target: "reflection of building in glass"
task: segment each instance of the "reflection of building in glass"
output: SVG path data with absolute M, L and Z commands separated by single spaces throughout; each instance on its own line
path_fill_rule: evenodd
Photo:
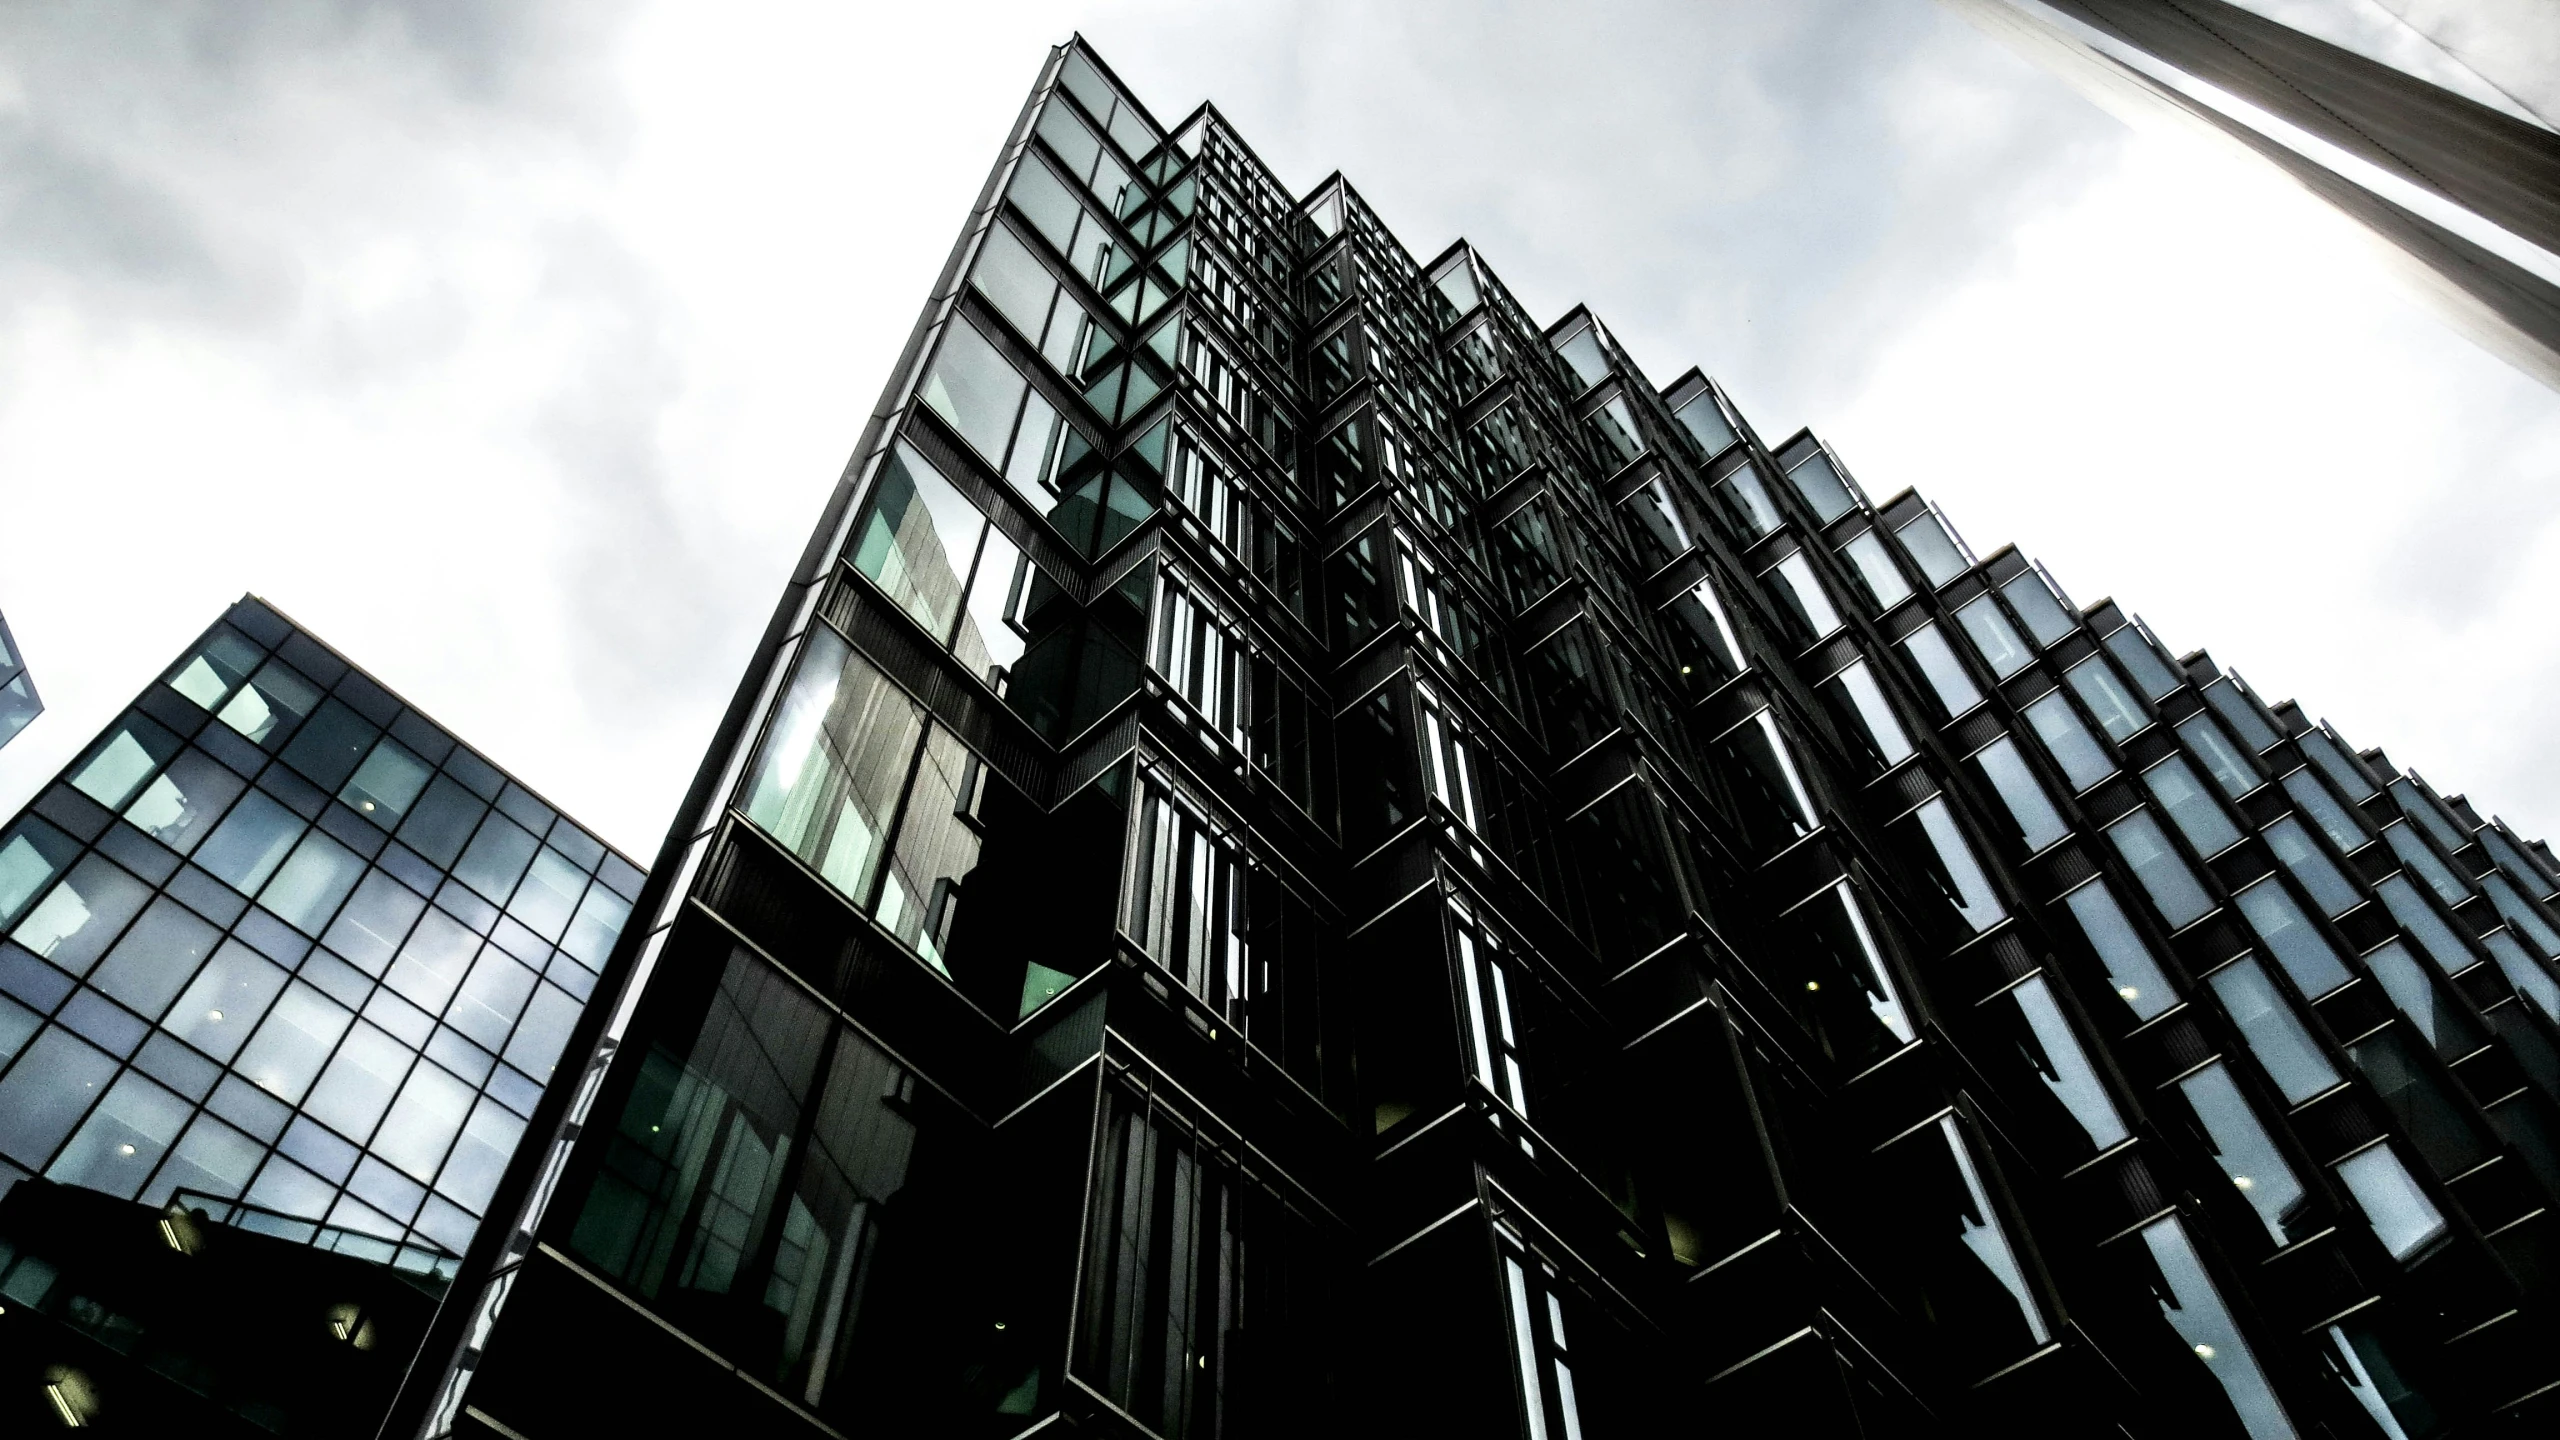
M 397 1411 L 395 1433 L 560 1437 L 592 1433 L 1624 1436 L 1711 1425 L 1763 1434 L 2425 1435 L 2441 1420 L 2552 1418 L 2543 1242 L 2560 1179 L 2560 935 L 2553 856 L 2193 655 L 2178 661 L 2112 602 L 2077 608 L 2013 548 L 1979 558 L 1914 494 L 1873 502 L 1814 435 L 1765 446 L 1703 375 L 1651 385 L 1586 311 L 1535 326 L 1469 246 L 1417 263 L 1338 178 L 1293 198 L 1209 107 L 1163 130 L 1079 43 L 1053 53 L 604 971 L 599 1036 L 545 1099 Z
M 0 618 L 0 745 L 5 745 L 42 711 L 43 705 L 4 618 Z
M 0 833 L 0 1186 L 29 1173 L 159 1208 L 181 1189 L 366 1236 L 458 1253 L 467 1245 L 637 892 L 638 869 L 262 602 L 242 599 Z
M 2560 88 L 2560 7 L 2533 0 L 1956 0 L 1956 6 L 2098 94 L 2178 114 L 2247 148 L 2364 225 L 2405 260 L 2428 294 L 2474 337 L 2550 384 L 2560 386 Z

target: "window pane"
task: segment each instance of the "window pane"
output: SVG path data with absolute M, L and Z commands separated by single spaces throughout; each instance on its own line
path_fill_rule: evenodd
M 1746 466 L 1735 471 L 1719 483 L 1730 501 L 1739 511 L 1753 535 L 1766 535 L 1778 529 L 1783 522 L 1756 472 Z
M 2218 1060 L 2178 1081 L 2180 1091 L 2197 1116 L 2217 1163 L 2265 1224 L 2272 1239 L 2280 1246 L 2294 1240 L 2306 1191 L 2223 1062 Z
M 2366 842 L 2367 836 L 2362 821 L 2337 799 L 2307 766 L 2288 773 L 2282 781 L 2285 791 L 2299 809 L 2310 816 L 2341 852 L 2351 854 Z
M 2361 903 L 2362 898 L 2340 870 L 2316 844 L 2298 818 L 2287 815 L 2262 832 L 2272 850 L 2327 915 L 2337 916 Z
M 2139 1019 L 2149 1019 L 2175 1005 L 2177 996 L 2129 918 L 2103 883 L 2090 883 L 2070 893 L 2066 902 L 2120 997 Z
M 232 771 L 192 747 L 182 753 L 135 798 L 124 814 L 128 821 L 184 855 L 192 849 L 226 807 L 243 792 L 244 782 Z
M 769 733 L 748 793 L 748 817 L 858 903 L 866 901 L 890 819 L 922 730 L 919 707 L 823 626 L 812 626 L 797 675 Z
M 2254 1055 L 2289 1103 L 2298 1104 L 2339 1084 L 2338 1074 L 2298 1019 L 2287 1002 L 2253 959 L 2244 959 L 2210 976 L 2210 983 Z
M 378 869 L 366 875 L 323 938 L 331 949 L 369 974 L 380 976 L 426 905 L 422 898 Z
M 2032 655 L 1992 598 L 1985 595 L 1962 607 L 1957 613 L 1957 617 L 1981 655 L 1997 675 L 2005 679 L 2029 663 Z
M 2074 629 L 2074 620 L 2039 573 L 2031 570 L 2012 578 L 2001 587 L 2039 647 L 2049 646 Z
M 2447 975 L 2458 975 L 2477 963 L 2476 957 L 2404 876 L 2394 875 L 2377 882 L 2375 888 L 2393 917 Z
M 1956 910 L 1976 932 L 1986 930 L 2005 916 L 2005 911 L 1942 796 L 1931 800 L 1917 810 L 1917 818 L 1942 871 L 1941 882 L 1951 884 L 1950 900 Z
M 422 1182 L 432 1179 L 476 1098 L 471 1088 L 431 1063 L 416 1064 L 370 1148 L 378 1156 Z
M 446 1016 L 446 1022 L 458 1032 L 491 1051 L 502 1049 L 536 983 L 534 973 L 494 945 L 484 946 Z
M 1825 453 L 1817 452 L 1792 468 L 1787 475 L 1819 520 L 1827 524 L 1855 506 L 1855 499 Z
M 2253 930 L 2308 998 L 2318 999 L 2351 978 L 2330 944 L 2276 880 L 2268 879 L 2241 892 L 2234 898 Z
M 86 973 L 131 918 L 140 911 L 150 896 L 149 888 L 97 854 L 84 857 L 17 925 L 11 939 L 76 975 Z
M 2203 697 L 2247 744 L 2253 752 L 2262 752 L 2281 738 L 2231 676 L 2216 679 L 2202 690 Z
M 2065 678 L 2106 732 L 2115 740 L 2122 741 L 2148 724 L 2148 717 L 2104 659 L 2093 657 L 2067 671 Z
M 1831 682 L 1848 700 L 1873 748 L 1875 756 L 1889 769 L 1914 753 L 1913 746 L 1866 661 L 1858 660 L 1845 669 Z
M 2177 688 L 2181 681 L 2178 675 L 2150 644 L 2136 625 L 2127 624 L 2103 637 L 2103 645 L 2125 667 L 2144 694 L 2155 701 Z
M 281 660 L 269 660 L 245 686 L 241 687 L 219 713 L 221 721 L 253 742 L 272 748 L 320 701 L 319 688 Z
M 290 852 L 304 827 L 302 819 L 263 792 L 254 789 L 247 793 L 201 846 L 195 862 L 246 895 L 255 895 Z
M 2095 1149 L 2105 1150 L 2129 1135 L 2113 1102 L 2043 975 L 2034 975 L 2008 992 L 2035 1043 L 2028 1054 L 2044 1085 L 2078 1123 Z
M 929 734 L 876 913 L 880 923 L 946 975 L 943 953 L 958 906 L 960 882 L 975 865 L 982 841 L 968 814 L 975 808 L 981 775 L 978 760 L 947 731 L 937 725 Z
M 2028 852 L 2037 852 L 2070 833 L 2012 738 L 2004 736 L 1972 757 L 2015 820 Z
M 2023 714 L 2076 791 L 2084 790 L 2115 771 L 2114 763 L 2087 730 L 2063 693 L 2056 691 L 2026 706 Z
M 2297 742 L 2307 757 L 2351 800 L 2360 802 L 2377 793 L 2376 788 L 2359 763 L 2350 758 L 2325 730 L 2313 729 L 2297 737 Z
M 2218 785 L 2228 795 L 2237 798 L 2255 789 L 2261 783 L 2256 770 L 2240 753 L 2219 725 L 2207 716 L 2198 714 L 2179 724 L 2178 731 Z
M 121 809 L 157 767 L 180 749 L 180 742 L 164 728 L 139 715 L 126 717 L 95 745 L 86 761 L 77 766 L 72 776 L 72 786 L 111 811 Z
M 509 913 L 545 940 L 559 941 L 587 885 L 587 875 L 559 852 L 546 846 L 537 852 L 523 882 L 507 908 Z
M 341 1134 L 362 1141 L 371 1135 L 415 1058 L 413 1051 L 369 1024 L 358 1022 L 351 1030 L 303 1107 L 306 1111 Z
M 591 970 L 600 970 L 628 918 L 631 904 L 600 883 L 590 887 L 560 946 L 563 950 Z
M 1936 624 L 1932 622 L 1916 630 L 1903 642 L 1907 651 L 1918 665 L 1950 717 L 1962 714 L 1981 702 L 1980 692 Z
M 298 980 L 286 988 L 242 1054 L 237 1069 L 262 1088 L 289 1104 L 299 1102 L 351 1021 L 349 1012 Z
M 130 1070 L 107 1093 L 81 1129 L 46 1170 L 47 1179 L 127 1198 L 134 1197 L 186 1123 L 191 1108 L 185 1100 Z
M 2389 1145 L 2379 1143 L 2333 1167 L 2373 1226 L 2374 1233 L 2397 1260 L 2410 1260 L 2448 1229 L 2443 1216 Z
M 260 895 L 261 904 L 306 934 L 317 937 L 365 871 L 365 861 L 317 829 L 310 831 Z
M 166 683 L 202 709 L 213 710 L 265 657 L 262 649 L 227 625 L 218 624 L 203 646 L 177 666 Z
M 509 900 L 539 845 L 525 829 L 501 813 L 487 817 L 453 868 L 452 874 L 492 903 L 503 906 Z
M 40 819 L 29 815 L 0 837 L 0 926 L 13 921 L 81 849 L 79 843 Z
M 922 400 L 939 414 L 993 466 L 1002 467 L 1008 438 L 1027 386 L 1019 374 L 972 326 L 956 318 L 944 327 L 943 341 L 921 388 Z
M 1709 392 L 1703 390 L 1675 412 L 1675 416 L 1697 441 L 1703 454 L 1711 458 L 1738 441 L 1738 437 Z
M 157 1019 L 222 938 L 219 931 L 165 897 L 154 900 L 90 977 L 92 983 L 148 1019 Z
M 1903 526 L 1896 533 L 1933 586 L 1943 586 L 1970 566 L 1934 513 L 1929 513 Z
M 1873 530 L 1868 530 L 1851 539 L 1844 548 L 1880 609 L 1890 609 L 1912 593 L 1911 586 L 1892 557 L 1880 534 Z
M 1001 685 L 1003 676 L 1020 660 L 1027 646 L 1027 632 L 1015 621 L 1031 579 L 1031 568 L 1019 548 L 998 529 L 989 526 L 965 604 L 966 615 L 953 640 L 952 650 L 969 670 L 992 685 Z
M 983 517 L 944 477 L 902 441 L 893 447 L 866 507 L 852 558 L 855 568 L 874 581 L 939 642 L 950 634 L 981 534 L 987 527 Z
M 430 780 L 430 766 L 397 742 L 386 737 L 377 743 L 341 791 L 339 798 L 386 830 L 395 829 Z
M 2448 1003 L 2421 966 L 2402 943 L 2394 939 L 2364 956 L 2365 963 L 2404 1016 L 2446 1059 L 2456 1058 L 2477 1048 L 2482 1041 L 2476 1026 L 2458 1007 Z
M 1007 226 L 989 226 L 971 277 L 973 283 L 1026 340 L 1036 347 L 1040 342 L 1051 305 L 1059 287 L 1049 271 L 1030 252 Z
M 2145 812 L 2137 812 L 2107 828 L 2109 837 L 2172 930 L 2180 929 L 2211 910 L 2214 905 L 2184 861 L 2174 850 L 2155 819 Z
M 507 1162 L 519 1144 L 525 1122 L 486 1097 L 479 1100 L 465 1124 L 437 1182 L 437 1190 L 476 1214 L 484 1210 Z
M 0 1154 L 30 1168 L 41 1167 L 118 1069 L 116 1060 L 61 1029 L 49 1027 L 35 1039 L 0 1086 Z
M 2172 756 L 2143 774 L 2144 783 L 2196 850 L 2206 858 L 2220 853 L 2239 841 L 2240 831 L 2205 788 L 2183 758 Z
M 2167 1218 L 2146 1227 L 2141 1235 L 2165 1283 L 2158 1296 L 2163 1314 L 2225 1392 L 2252 1440 L 2291 1440 L 2297 1434 L 2176 1217 Z
M 1951 1115 L 1878 1152 L 1879 1184 L 1891 1192 L 1912 1228 L 1910 1258 L 1931 1301 L 1943 1337 L 1958 1349 L 1958 1363 L 1987 1372 L 2047 1342 L 2051 1336 L 2000 1216 L 1991 1203 L 1980 1169 Z
M 219 1060 L 228 1062 L 247 1039 L 287 980 L 286 972 L 236 941 L 224 941 L 160 1023 L 163 1029 Z
M 1556 353 L 1565 360 L 1585 388 L 1598 384 L 1608 373 L 1608 365 L 1594 330 L 1586 325 L 1556 347 Z
M 2493 873 L 2483 878 L 2483 886 L 2496 909 L 2527 942 L 2547 959 L 2560 958 L 2560 934 L 2524 897 L 2506 876 Z
M 1840 629 L 1842 622 L 1807 557 L 1801 551 L 1788 556 L 1777 565 L 1774 572 L 1784 583 L 1784 594 L 1792 598 L 1799 615 L 1808 627 L 1807 639 L 1820 639 Z

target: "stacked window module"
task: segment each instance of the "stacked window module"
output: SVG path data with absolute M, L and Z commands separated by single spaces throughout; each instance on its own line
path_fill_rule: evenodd
M 1539 327 L 1465 245 L 1418 265 L 1338 176 L 1293 199 L 1211 106 L 1164 130 L 1080 41 L 1054 52 L 746 676 L 572 1048 L 584 1069 L 548 1095 L 398 1412 L 398 1433 L 551 1437 L 613 1424 L 1008 1436 L 1056 1425 L 1112 1434 L 1638 1435 L 1673 1423 L 1810 1434 L 2077 1433 L 2400 1436 L 2531 1419 L 2553 1378 L 2540 1254 L 2560 1170 L 2553 857 L 2194 657 L 2178 663 L 2111 603 L 2080 610 L 2011 549 L 1978 561 L 1917 496 L 1875 504 L 1812 435 L 1768 449 L 1700 374 L 1656 389 L 1585 312 Z

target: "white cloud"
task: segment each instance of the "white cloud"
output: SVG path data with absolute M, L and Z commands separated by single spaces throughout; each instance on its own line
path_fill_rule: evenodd
M 1542 316 L 1587 299 L 1664 379 L 1696 360 L 1730 383 L 1772 439 L 1805 422 L 1839 438 L 1871 487 L 1924 484 L 1983 542 L 2015 536 L 2083 591 L 2112 588 L 2180 643 L 2198 644 L 2521 820 L 2560 806 L 2525 737 L 2555 673 L 2536 626 L 2555 406 L 2388 294 L 2376 268 L 2258 184 L 2138 143 L 2059 86 L 1922 0 L 1757 5 L 1113 4 L 866 9 L 815 6 L 21 7 L 0 16 L 0 570 L 0 597 L 53 711 L 0 755 L 0 807 L 14 809 L 234 595 L 258 590 L 629 851 L 650 853 L 1047 48 L 1079 23 L 1165 119 L 1212 95 L 1293 185 L 1341 167 L 1421 253 L 1468 234 Z M 2313 513 L 2317 547 L 2273 523 L 2293 505 Z

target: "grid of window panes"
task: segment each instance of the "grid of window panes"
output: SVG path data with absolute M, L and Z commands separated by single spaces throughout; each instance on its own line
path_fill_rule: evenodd
M 1640 1310 L 1668 1284 L 1718 1313 L 1779 1306 L 1751 1267 L 1800 1246 L 1824 1375 L 1866 1375 L 1857 1406 L 1969 1406 L 2037 1384 L 2139 1390 L 2150 1413 L 2269 1435 L 2426 1432 L 2430 1407 L 2531 1388 L 2530 1366 L 2444 1355 L 2442 1316 L 2491 1327 L 2541 1304 L 2528 1261 L 2560 1181 L 2553 857 L 2195 658 L 2179 663 L 2112 604 L 2081 609 L 2013 549 L 1980 557 L 1917 495 L 1872 500 L 1838 450 L 1805 433 L 1770 449 L 1704 375 L 1654 386 L 1589 312 L 1539 326 L 1470 246 L 1418 263 L 1338 177 L 1295 199 L 1211 107 L 1160 128 L 1078 42 L 1060 51 L 963 242 L 921 351 L 851 471 L 831 566 L 753 682 L 760 697 L 649 943 L 667 958 L 627 1050 L 543 1230 L 620 1290 L 830 1424 L 856 1416 L 844 1382 L 883 1321 L 822 1270 L 868 1250 L 870 1205 L 895 1206 L 906 1132 L 855 1128 L 813 1066 L 826 1029 L 731 1002 L 796 976 L 858 1027 L 897 1025 L 793 948 L 813 934 L 955 995 L 1041 1086 L 1113 1044 L 1328 1117 L 1344 1155 L 1461 1153 L 1481 1202 L 1451 1223 L 1359 1239 L 1370 1303 L 1475 1381 L 1429 1424 L 1527 1436 L 1633 1434 L 1703 1355 L 1737 1388 L 1800 1372 L 1792 1340 Z M 1229 1263 L 1258 1206 L 1291 1212 L 1272 1238 L 1313 1276 L 1355 1244 L 1302 1217 L 1292 1179 L 1205 1157 L 1288 1152 L 1212 1102 L 1149 1090 L 1144 1125 L 1049 1089 L 1037 1101 L 1120 1158 L 1016 1183 L 1082 1185 L 1083 1222 L 1026 1244 L 1120 1257 L 1081 1294 L 1036 1297 L 1073 1335 L 1013 1329 L 962 1368 L 1004 1377 L 1007 1426 L 1071 1401 L 1025 1357 L 1043 1347 L 1136 1423 L 1170 1436 L 1258 1393 L 1226 1355 L 1319 1352 L 1306 1307 L 1244 1299 Z M 1079 1029 L 1123 969 L 1182 1022 Z M 717 1286 L 655 1270 L 620 1186 L 661 1216 Z M 922 1086 L 977 1086 L 939 1030 L 900 1050 Z M 2479 1266 L 2483 1314 L 2427 1299 L 2454 1266 Z M 1181 1318 L 1192 1304 L 1258 1317 L 1212 1342 Z M 1409 1196 L 1358 1193 L 1344 1207 L 1399 1215 Z M 776 1087 L 747 1054 L 802 1055 Z
M 0 834 L 0 1153 L 12 1171 L 160 1203 L 180 1188 L 395 1240 L 463 1249 L 628 912 L 641 872 L 553 808 L 261 602 L 244 598 Z
M 0 745 L 5 745 L 26 727 L 44 708 L 4 618 L 0 616 Z

